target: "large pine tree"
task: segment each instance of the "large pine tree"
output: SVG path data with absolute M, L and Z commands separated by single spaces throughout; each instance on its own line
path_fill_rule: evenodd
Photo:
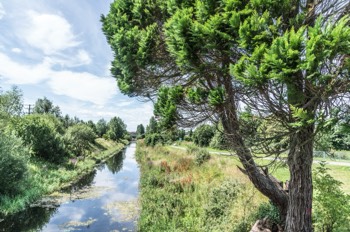
M 238 156 L 245 171 L 256 188 L 269 198 L 279 209 L 287 231 L 312 231 L 312 178 L 311 173 L 314 136 L 318 129 L 325 125 L 328 110 L 322 110 L 348 93 L 349 86 L 350 50 L 350 31 L 348 17 L 344 16 L 349 11 L 350 1 L 280 0 L 276 1 L 266 0 L 118 0 L 112 3 L 109 14 L 102 17 L 103 30 L 115 54 L 111 70 L 122 92 L 130 96 L 139 96 L 158 99 L 155 112 L 165 124 L 181 123 L 185 125 L 192 125 L 209 119 L 220 120 L 231 148 Z M 261 115 L 278 122 L 281 129 L 280 136 L 288 137 L 288 164 L 291 177 L 288 194 L 268 175 L 257 165 L 251 152 L 245 142 L 245 138 L 239 118 L 239 102 L 243 102 Z M 280 149 L 266 149 L 279 155 Z

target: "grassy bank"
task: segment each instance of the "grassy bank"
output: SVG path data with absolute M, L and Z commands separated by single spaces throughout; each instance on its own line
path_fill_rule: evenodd
M 43 196 L 59 190 L 72 184 L 77 181 L 85 175 L 93 170 L 96 165 L 122 149 L 125 145 L 122 143 L 118 143 L 101 139 L 96 139 L 96 143 L 92 145 L 90 153 L 86 155 L 84 159 L 74 160 L 68 160 L 61 164 L 55 164 L 34 158 L 30 160 L 28 165 L 29 167 L 28 177 L 24 183 L 22 183 L 22 190 L 16 195 L 11 197 L 9 196 L 0 196 L 0 215 L 8 215 L 22 210 L 30 204 L 41 198 Z
M 191 153 L 184 151 L 158 146 L 153 148 L 147 147 L 138 141 L 136 156 L 141 166 L 141 185 L 140 202 L 142 208 L 138 225 L 140 231 L 235 231 L 240 232 L 249 231 L 259 212 L 267 210 L 267 199 L 258 192 L 247 179 L 236 167 L 236 161 L 230 157 L 224 157 L 212 155 L 209 160 L 205 160 L 206 154 Z M 260 207 L 263 203 L 265 207 Z

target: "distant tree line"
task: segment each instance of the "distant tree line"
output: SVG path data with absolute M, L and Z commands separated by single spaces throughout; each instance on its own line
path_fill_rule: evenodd
M 53 102 L 45 97 L 37 100 L 31 114 L 23 114 L 23 96 L 21 91 L 18 87 L 14 87 L 7 91 L 0 91 L 0 174 L 1 178 L 0 183 L 0 194 L 9 195 L 13 195 L 20 190 L 21 183 L 26 177 L 29 172 L 28 165 L 28 160 L 32 159 L 36 159 L 51 163 L 59 164 L 65 162 L 71 158 L 84 157 L 91 152 L 93 145 L 95 145 L 95 139 L 99 137 L 111 140 L 118 141 L 131 138 L 126 129 L 126 125 L 120 117 L 114 117 L 108 122 L 101 118 L 96 124 L 90 120 L 86 122 L 77 117 L 63 116 L 59 107 L 54 105 Z

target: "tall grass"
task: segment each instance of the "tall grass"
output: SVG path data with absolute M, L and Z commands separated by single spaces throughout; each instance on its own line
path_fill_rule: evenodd
M 141 211 L 138 224 L 139 231 L 237 231 L 241 232 L 248 231 L 255 220 L 254 213 L 260 204 L 266 200 L 262 195 L 255 190 L 244 175 L 237 170 L 234 160 L 225 157 L 205 159 L 200 165 L 196 165 L 196 157 L 200 150 L 195 148 L 188 152 L 176 150 L 169 150 L 163 147 L 150 148 L 139 142 L 137 146 L 136 156 L 138 161 L 141 165 L 141 178 L 140 182 L 141 190 L 140 195 Z

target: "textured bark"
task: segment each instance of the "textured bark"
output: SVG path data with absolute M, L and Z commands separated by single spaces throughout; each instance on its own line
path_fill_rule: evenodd
M 258 166 L 255 162 L 252 155 L 250 151 L 244 142 L 243 137 L 240 132 L 240 128 L 237 113 L 236 103 L 234 98 L 233 89 L 231 85 L 231 82 L 227 82 L 226 89 L 228 96 L 231 96 L 226 103 L 226 105 L 220 109 L 220 113 L 219 113 L 227 138 L 230 142 L 231 148 L 237 155 L 245 170 L 247 175 L 256 188 L 263 194 L 271 200 L 273 204 L 277 206 L 280 212 L 283 221 L 285 220 L 287 212 L 288 204 L 288 196 L 284 190 L 274 181 L 269 178 L 269 175 L 266 175 Z
M 312 172 L 313 150 L 313 140 L 314 126 L 309 126 L 299 132 L 298 132 L 292 137 L 291 148 L 288 158 L 288 163 L 291 177 L 289 185 L 289 192 L 288 209 L 286 221 L 286 231 L 291 232 L 312 232 Z

